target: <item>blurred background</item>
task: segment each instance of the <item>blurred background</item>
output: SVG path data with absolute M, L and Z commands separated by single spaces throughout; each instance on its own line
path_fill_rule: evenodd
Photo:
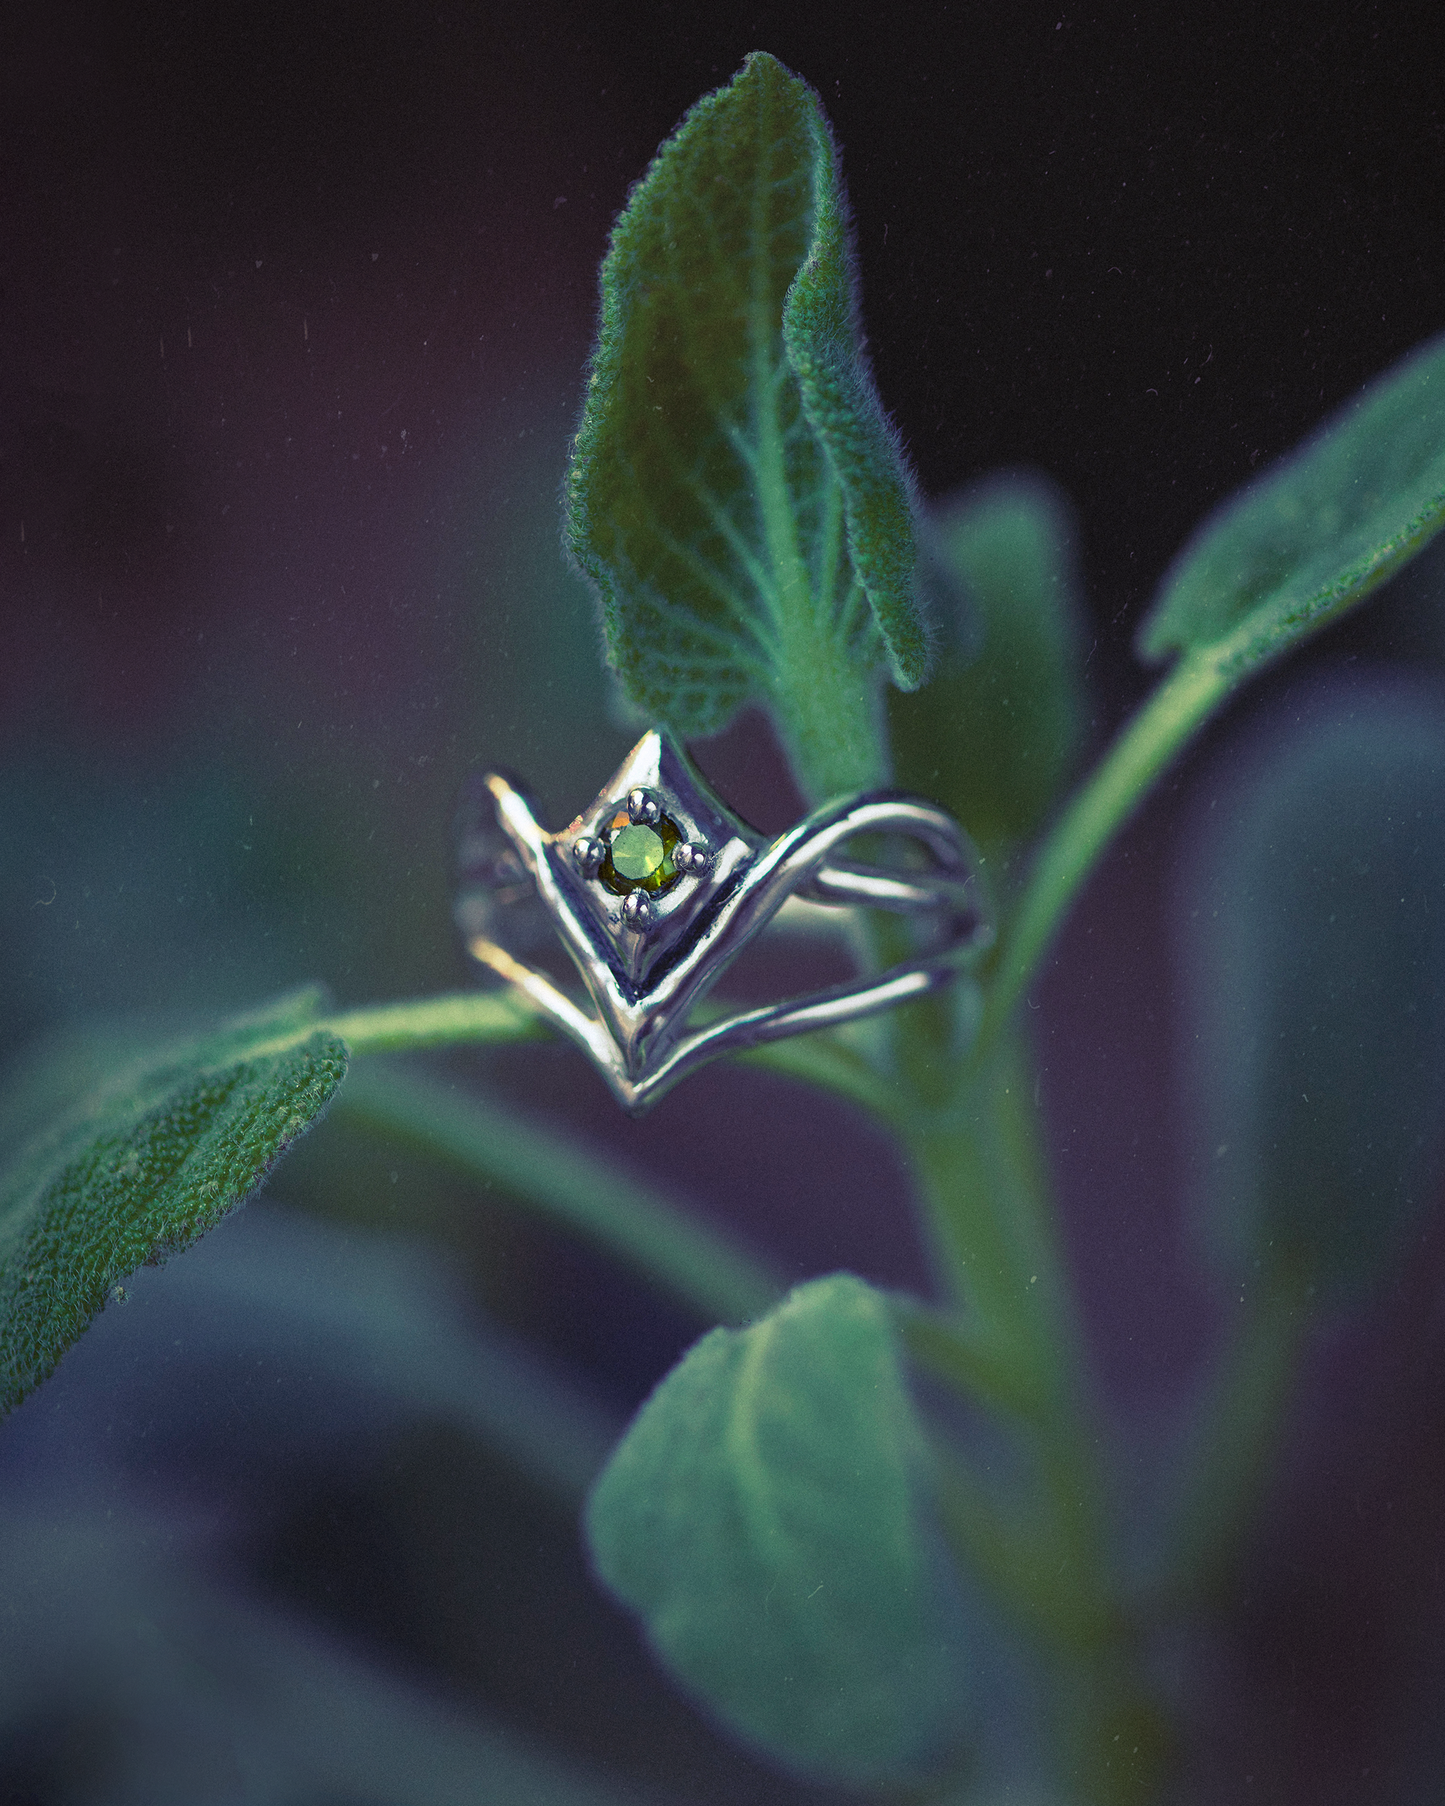
M 559 553 L 559 489 L 593 327 L 596 267 L 628 188 L 689 104 L 765 47 L 817 87 L 843 148 L 875 375 L 930 498 L 1005 465 L 1046 471 L 1076 506 L 1096 751 L 1148 686 L 1130 637 L 1171 555 L 1204 513 L 1445 320 L 1440 41 L 1406 7 L 1360 6 L 1329 20 L 1269 6 L 1206 6 L 1167 20 L 1121 7 L 937 5 L 847 25 L 826 6 L 274 4 L 57 3 L 0 15 L 0 1055 L 66 1023 L 136 1011 L 203 1017 L 319 979 L 346 1005 L 470 983 L 451 928 L 451 816 L 466 773 L 499 764 L 525 774 L 557 822 L 590 800 L 629 742 L 610 705 L 588 598 Z M 823 1800 L 727 1747 L 655 1678 L 628 1625 L 590 1590 L 563 1481 L 510 1459 L 458 1373 L 527 1395 L 571 1425 L 574 1478 L 702 1325 L 522 1215 L 336 1123 L 322 1126 L 254 1204 L 183 1261 L 143 1275 L 0 1434 L 0 1801 Z M 1207 1750 L 1200 1797 L 1322 1802 L 1426 1800 L 1445 1757 L 1438 1522 L 1445 1477 L 1445 1272 L 1436 1229 L 1370 1308 L 1341 1319 L 1310 1369 L 1271 1510 L 1229 1613 L 1180 1658 Z M 1221 1309 L 1191 1250 L 1175 931 L 1180 849 L 1259 744 L 1256 723 L 1437 686 L 1445 646 L 1437 561 L 1251 691 L 1163 786 L 1091 882 L 1030 1005 L 1059 1190 L 1125 1479 L 1198 1375 Z M 845 1265 L 882 1284 L 928 1284 L 901 1174 L 865 1123 L 755 1072 L 713 1068 L 635 1125 L 562 1047 L 435 1063 L 655 1182 L 688 1150 L 686 1202 L 764 1250 L 789 1279 Z M 798 807 L 763 723 L 753 715 L 696 755 L 745 816 L 779 829 Z

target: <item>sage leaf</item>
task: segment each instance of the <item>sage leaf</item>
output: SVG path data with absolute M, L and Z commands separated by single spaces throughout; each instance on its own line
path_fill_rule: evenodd
M 62 1043 L 54 1043 L 28 1072 L 22 1065 L 0 1102 L 0 1125 L 27 1125 L 28 1137 L 0 1142 L 0 1408 L 8 1412 L 49 1374 L 122 1280 L 144 1263 L 156 1263 L 185 1248 L 254 1190 L 286 1147 L 314 1121 L 344 1076 L 347 1049 L 335 1035 L 306 1027 L 318 1010 L 319 995 L 308 991 L 201 1039 L 139 1050 L 116 1039 L 80 1041 L 70 1070 Z M 40 1100 L 48 1085 L 57 1105 L 46 1122 Z
M 1077 758 L 1085 717 L 1081 601 L 1070 512 L 1063 496 L 1047 479 L 1029 473 L 1012 473 L 987 480 L 928 510 L 928 538 L 946 593 L 941 647 L 930 680 L 914 694 L 891 693 L 887 702 L 896 781 L 941 803 L 958 817 L 987 858 L 995 858 L 1031 835 L 1042 822 Z
M 1179 553 L 1139 634 L 1141 655 L 1156 660 L 1175 650 L 1218 649 L 1235 672 L 1243 673 L 1276 656 L 1357 602 L 1418 551 L 1445 522 L 1445 335 L 1424 344 L 1363 390 L 1304 444 L 1215 512 Z
M 1232 786 L 1222 786 L 1185 886 L 1187 982 L 1195 1055 L 1190 1091 L 1201 1109 L 1198 1166 L 1204 1233 L 1227 1273 L 1246 1285 L 1278 1282 L 1340 1296 L 1369 1283 L 1398 1249 L 1409 1226 L 1438 1198 L 1445 1167 L 1445 713 L 1438 699 L 1402 687 L 1373 696 L 1318 699 L 1306 722 Z
M 914 585 L 913 486 L 863 358 L 847 210 L 830 129 L 814 92 L 769 55 L 754 53 L 731 83 L 700 101 L 662 148 L 616 224 L 601 273 L 601 320 L 567 483 L 567 545 L 600 597 L 609 659 L 633 705 L 687 735 L 716 733 L 748 699 L 773 710 L 806 790 L 825 791 L 882 776 L 872 670 L 885 661 L 896 683 L 911 688 L 924 676 L 928 645 Z
M 655 1653 L 686 1689 L 738 1736 L 789 1769 L 816 1779 L 857 1785 L 918 1780 L 943 1766 L 955 1750 L 967 1687 L 960 1596 L 925 1506 L 922 1443 L 885 1299 L 854 1276 L 838 1274 L 802 1285 L 762 1320 L 743 1330 L 715 1329 L 662 1381 L 625 1436 L 589 1497 L 586 1531 L 599 1577 L 642 1618 Z

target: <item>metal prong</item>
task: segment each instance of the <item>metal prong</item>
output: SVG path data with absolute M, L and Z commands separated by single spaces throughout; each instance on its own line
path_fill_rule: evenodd
M 583 875 L 589 878 L 595 877 L 603 862 L 606 855 L 606 848 L 600 840 L 590 836 L 583 836 L 573 843 L 572 852 L 574 860 Z
M 706 845 L 693 842 L 680 842 L 673 850 L 671 857 L 675 870 L 685 874 L 700 875 L 708 866 L 710 856 Z
M 628 793 L 627 804 L 629 819 L 634 825 L 654 826 L 661 817 L 661 809 L 658 801 L 644 789 L 636 788 Z
M 640 891 L 633 891 L 625 897 L 622 904 L 622 917 L 625 925 L 634 933 L 644 934 L 652 927 L 653 913 L 650 901 L 646 894 Z

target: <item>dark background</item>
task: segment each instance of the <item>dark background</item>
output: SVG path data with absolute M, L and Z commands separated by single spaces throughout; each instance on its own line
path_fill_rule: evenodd
M 1441 38 L 1409 7 L 1157 10 L 940 5 L 844 23 L 837 10 L 539 4 L 528 6 L 58 5 L 5 11 L 0 26 L 0 1041 L 8 1048 L 57 1021 L 134 1009 L 217 1010 L 321 978 L 347 1003 L 468 983 L 450 931 L 450 814 L 464 773 L 497 762 L 527 772 L 558 819 L 589 799 L 625 745 L 595 667 L 589 603 L 557 551 L 557 494 L 592 328 L 596 266 L 628 188 L 687 105 L 765 47 L 816 86 L 843 145 L 875 375 L 930 497 L 1005 464 L 1047 470 L 1078 508 L 1098 746 L 1146 685 L 1130 636 L 1174 549 L 1207 510 L 1445 320 Z M 1442 1358 L 1438 1274 L 1423 1257 L 1376 1315 L 1341 1326 L 1310 1380 L 1286 1487 L 1209 1673 L 1218 1784 L 1314 1801 L 1407 1798 L 1400 1725 L 1427 1722 L 1443 1663 L 1430 1667 Z M 1218 1309 L 1191 1263 L 1176 1204 L 1183 1182 L 1168 923 L 1178 827 L 1257 712 L 1304 695 L 1320 671 L 1433 661 L 1432 628 L 1390 607 L 1332 635 L 1233 712 L 1148 807 L 1090 887 L 1036 1000 L 1045 1104 L 1103 1383 L 1121 1421 L 1145 1439 L 1196 1371 Z M 701 1077 L 640 1126 L 623 1123 L 568 1052 L 454 1064 L 650 1172 L 688 1146 L 699 1207 L 738 1223 L 796 1275 L 845 1264 L 887 1282 L 924 1279 L 887 1152 L 841 1111 L 806 1110 L 746 1072 Z M 497 1313 L 593 1373 L 620 1408 L 637 1398 L 697 1329 L 572 1251 L 459 1199 L 427 1219 Z M 753 718 L 702 758 L 745 814 L 780 827 L 794 803 Z M 266 1572 L 319 1596 L 326 1480 L 275 1508 Z M 358 1153 L 344 1157 L 350 1217 L 407 1227 L 402 1208 Z M 276 1194 L 336 1214 L 322 1133 Z M 361 1550 L 385 1514 L 363 1486 L 336 1545 Z M 783 1798 L 782 1785 L 740 1768 L 715 1798 Z M 368 1633 L 408 1648 L 401 1594 Z M 409 1652 L 465 1692 L 454 1650 Z M 547 1710 L 515 1699 L 505 1709 L 535 1729 Z

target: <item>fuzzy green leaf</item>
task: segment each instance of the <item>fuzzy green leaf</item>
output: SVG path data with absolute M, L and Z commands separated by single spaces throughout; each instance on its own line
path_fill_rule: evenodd
M 27 1126 L 28 1140 L 5 1139 L 0 1174 L 0 1410 L 10 1410 L 51 1372 L 121 1280 L 140 1267 L 184 1249 L 253 1191 L 285 1148 L 313 1122 L 345 1075 L 344 1043 L 322 1029 L 301 1038 L 318 1005 L 312 992 L 238 1021 L 206 1039 L 142 1052 L 115 1039 L 105 1060 L 96 1057 L 97 1041 L 78 1043 L 72 1064 L 56 1042 L 30 1070 L 20 1068 L 0 1104 L 0 1127 Z M 48 1086 L 56 1106 L 43 1126 L 42 1092 Z
M 692 1694 L 741 1737 L 788 1768 L 817 1779 L 852 1784 L 906 1782 L 937 1771 L 955 1749 L 966 1686 L 961 1601 L 921 1498 L 922 1434 L 909 1398 L 887 1304 L 852 1275 L 835 1275 L 800 1287 L 769 1315 L 744 1331 L 716 1330 L 695 1346 L 644 1406 L 592 1492 L 585 1524 L 598 1573 L 610 1589 L 642 1617 L 656 1654 Z
M 1174 650 L 1220 649 L 1240 672 L 1271 659 L 1363 598 L 1445 525 L 1445 336 L 1420 347 L 1369 386 L 1303 445 L 1217 511 L 1186 545 L 1165 579 L 1159 599 L 1142 626 L 1139 643 L 1142 655 L 1155 660 Z
M 1336 1292 L 1366 1284 L 1398 1247 L 1409 1225 L 1438 1198 L 1445 1165 L 1445 713 L 1437 702 L 1407 691 L 1364 699 L 1338 697 L 1265 759 L 1253 758 L 1242 783 L 1221 787 L 1200 852 L 1184 886 L 1196 1065 L 1189 1091 L 1201 1109 L 1199 1164 L 1206 1236 L 1229 1273 L 1248 1286 L 1270 1275 Z
M 1019 474 L 993 478 L 930 510 L 933 558 L 950 593 L 944 599 L 946 638 L 931 680 L 915 694 L 889 696 L 889 722 L 898 783 L 936 799 L 958 816 L 986 856 L 994 856 L 1033 834 L 1072 768 L 1083 728 L 1085 701 L 1081 664 L 1082 612 L 1067 504 L 1052 484 L 1037 476 Z
M 688 735 L 717 732 L 748 698 L 773 708 L 808 789 L 879 777 L 872 671 L 883 660 L 905 688 L 921 681 L 928 651 L 913 582 L 912 484 L 867 372 L 861 346 L 846 205 L 829 128 L 815 94 L 773 58 L 757 52 L 730 84 L 700 101 L 661 150 L 618 221 L 602 269 L 601 322 L 568 480 L 568 546 L 601 597 L 609 657 L 634 705 Z

